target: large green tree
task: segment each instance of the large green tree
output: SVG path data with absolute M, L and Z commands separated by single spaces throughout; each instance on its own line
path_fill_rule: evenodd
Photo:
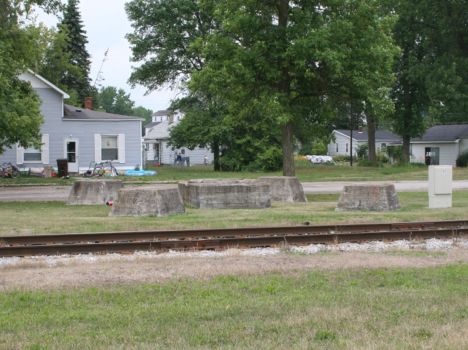
M 40 111 L 40 101 L 29 83 L 20 80 L 18 76 L 29 68 L 38 55 L 34 42 L 25 26 L 27 16 L 33 5 L 40 5 L 48 11 L 55 3 L 51 1 L 22 1 L 0 0 L 0 153 L 9 147 L 17 143 L 24 147 L 32 145 L 38 147 L 40 143 L 40 127 L 43 121 Z
M 399 15 L 394 32 L 395 40 L 401 48 L 401 53 L 395 67 L 397 79 L 393 94 L 395 99 L 394 128 L 403 138 L 403 155 L 404 161 L 409 161 L 410 153 L 410 141 L 412 137 L 420 136 L 427 127 L 437 123 L 468 122 L 468 39 L 467 0 L 432 1 L 428 0 L 389 0 L 390 7 Z
M 64 34 L 65 43 L 59 43 L 62 55 L 61 59 L 67 59 L 68 65 L 73 67 L 73 69 L 68 69 L 64 71 L 60 72 L 61 76 L 60 83 L 67 88 L 65 90 L 76 91 L 81 106 L 84 102 L 84 99 L 92 93 L 91 89 L 89 76 L 90 68 L 90 56 L 85 46 L 88 42 L 81 18 L 81 16 L 78 8 L 79 0 L 69 0 L 65 8 L 63 14 L 63 18 L 59 24 L 59 32 Z
M 377 1 L 299 1 L 278 0 L 265 2 L 233 0 L 216 2 L 214 12 L 221 29 L 210 34 L 204 49 L 206 60 L 204 69 L 193 73 L 191 87 L 195 90 L 201 87 L 221 96 L 228 102 L 231 115 L 252 115 L 265 119 L 264 123 L 268 123 L 272 134 L 280 129 L 283 158 L 283 175 L 294 175 L 293 147 L 295 131 L 307 120 L 312 127 L 314 122 L 322 122 L 320 112 L 329 109 L 325 106 L 355 99 L 365 102 L 367 114 L 377 116 L 386 113 L 391 107 L 389 96 L 389 87 L 392 80 L 392 61 L 396 51 L 391 39 L 392 17 L 385 14 Z
M 203 69 L 205 60 L 202 51 L 204 39 L 209 33 L 216 29 L 217 25 L 214 21 L 210 8 L 206 6 L 202 9 L 200 0 L 134 0 L 126 4 L 126 10 L 135 31 L 127 36 L 132 48 L 133 60 L 142 64 L 134 70 L 130 78 L 130 82 L 141 84 L 149 90 L 156 90 L 167 84 L 183 88 L 193 72 Z M 200 91 L 175 102 L 173 108 L 183 109 L 185 116 L 183 120 L 173 131 L 173 144 L 182 147 L 209 146 L 214 154 L 214 170 L 220 170 L 220 150 L 222 145 L 226 148 L 227 140 L 223 138 L 226 134 L 222 125 L 222 104 L 210 95 Z M 202 130 L 193 126 L 203 124 Z

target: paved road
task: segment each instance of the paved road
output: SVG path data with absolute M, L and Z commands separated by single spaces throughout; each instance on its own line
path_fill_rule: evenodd
M 345 185 L 370 184 L 383 184 L 394 183 L 397 192 L 410 192 L 427 191 L 428 187 L 428 181 L 373 181 L 353 182 L 303 182 L 303 188 L 306 193 L 340 193 Z M 453 189 L 456 190 L 464 189 L 468 189 L 468 180 L 457 180 L 453 182 Z
M 16 187 L 0 187 L 0 201 L 66 201 L 70 190 L 70 186 L 20 186 Z M 391 183 L 395 184 L 397 192 L 408 192 L 427 191 L 427 181 L 396 181 L 392 182 L 388 181 L 369 181 L 365 182 L 303 182 L 304 191 L 309 194 L 318 193 L 340 193 L 345 185 L 360 184 L 376 184 Z M 453 182 L 453 190 L 468 189 L 468 180 L 458 180 Z

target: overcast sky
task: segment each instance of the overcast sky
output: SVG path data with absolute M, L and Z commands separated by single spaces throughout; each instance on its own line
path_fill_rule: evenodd
M 132 29 L 125 12 L 124 4 L 129 0 L 80 0 L 79 7 L 84 28 L 87 34 L 88 42 L 87 49 L 91 57 L 91 71 L 90 76 L 93 84 L 103 59 L 105 51 L 109 49 L 107 58 L 103 65 L 101 76 L 105 79 L 99 83 L 104 86 L 113 86 L 124 89 L 137 104 L 156 111 L 169 107 L 170 100 L 176 96 L 178 92 L 165 89 L 145 95 L 146 89 L 141 86 L 136 86 L 133 90 L 127 82 L 131 72 L 131 67 L 138 64 L 130 61 L 131 53 L 128 42 L 124 36 L 132 31 Z M 48 26 L 56 26 L 57 20 L 56 16 L 47 15 L 38 11 L 37 21 L 44 23 Z

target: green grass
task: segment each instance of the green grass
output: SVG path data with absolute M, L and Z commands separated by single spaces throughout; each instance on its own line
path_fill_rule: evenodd
M 0 349 L 69 349 L 73 348 L 98 349 L 118 348 L 169 349 L 197 348 L 202 349 L 317 349 L 460 349 L 468 347 L 468 264 L 450 266 L 420 269 L 388 269 L 299 273 L 292 276 L 275 274 L 259 276 L 220 276 L 207 281 L 191 280 L 174 281 L 167 284 L 103 287 L 49 291 L 14 291 L 0 294 Z
M 327 165 L 312 165 L 311 163 L 303 161 L 296 161 L 296 175 L 302 181 L 365 181 L 370 180 L 375 181 L 379 180 L 383 181 L 412 180 L 427 180 L 427 167 L 418 165 L 399 166 L 367 167 L 351 166 L 344 164 L 331 166 Z M 130 177 L 120 176 L 121 179 L 127 182 L 134 182 L 143 183 L 157 181 L 173 181 L 206 178 L 257 178 L 261 176 L 277 176 L 281 175 L 281 171 L 273 172 L 216 172 L 209 166 L 178 167 L 168 166 L 151 168 L 157 171 L 159 175 L 146 177 Z M 67 180 L 54 178 L 48 179 L 44 179 L 36 177 L 20 177 L 16 179 L 6 179 L 0 178 L 0 186 L 22 185 L 29 184 L 55 185 L 70 184 L 74 181 L 73 179 Z M 468 179 L 468 168 L 454 168 L 454 180 Z
M 378 222 L 420 221 L 468 219 L 468 191 L 456 191 L 453 195 L 453 208 L 435 210 L 426 208 L 428 204 L 427 193 L 398 193 L 402 208 L 396 211 L 386 212 L 336 212 L 335 209 L 339 194 L 317 194 L 308 196 L 309 203 L 278 203 L 274 202 L 271 208 L 261 209 L 200 209 L 186 208 L 186 213 L 167 217 L 109 217 L 110 208 L 105 206 L 68 206 L 61 202 L 0 202 L 0 236 L 51 233 L 68 233 L 160 229 L 211 228 L 238 227 L 270 225 L 295 225 L 307 222 L 314 224 L 339 223 Z

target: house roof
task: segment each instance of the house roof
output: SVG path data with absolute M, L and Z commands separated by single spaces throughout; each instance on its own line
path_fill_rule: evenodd
M 464 138 L 468 138 L 468 124 L 454 124 L 450 125 L 437 125 L 427 129 L 425 133 L 419 138 L 415 138 L 410 141 L 414 142 L 452 142 Z
M 146 128 L 150 128 L 155 126 L 161 123 L 160 121 L 158 122 L 151 122 L 145 125 L 144 127 Z
M 54 90 L 64 97 L 64 99 L 68 99 L 70 97 L 68 94 L 46 79 L 33 71 L 31 69 L 27 69 L 27 71 L 22 74 L 20 74 L 20 79 L 26 80 L 31 82 L 32 85 L 34 83 L 33 82 L 30 77 L 29 78 L 27 74 L 29 74 L 35 78 L 39 81 L 41 85 L 40 87 L 48 87 Z
M 387 141 L 388 142 L 401 142 L 402 138 L 399 136 L 387 130 L 383 129 L 378 129 L 375 133 L 375 138 L 377 142 Z M 353 130 L 353 139 L 354 139 L 358 141 L 368 141 L 368 132 L 364 131 Z M 348 137 L 350 137 L 350 130 L 340 129 L 336 130 L 334 130 Z
M 64 119 L 75 120 L 77 119 L 82 120 L 129 120 L 142 121 L 143 119 L 141 118 L 103 112 L 82 108 L 77 107 L 65 104 L 64 107 Z
M 155 111 L 157 112 L 153 113 L 153 116 L 166 116 L 171 113 L 170 112 L 169 110 L 158 110 L 160 111 Z

